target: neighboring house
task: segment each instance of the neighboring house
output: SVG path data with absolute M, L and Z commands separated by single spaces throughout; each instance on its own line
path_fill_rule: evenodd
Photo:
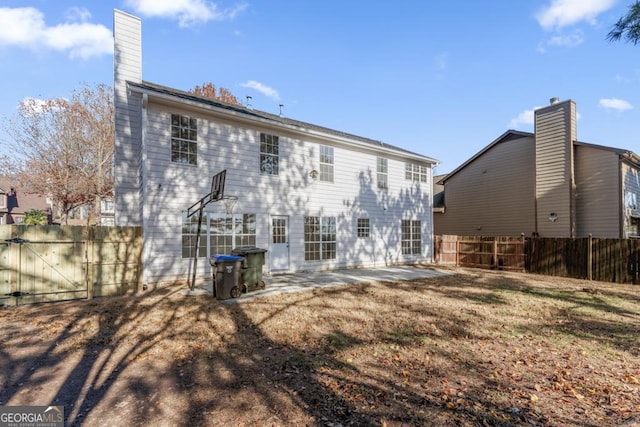
M 213 175 L 226 169 L 225 195 L 238 197 L 235 207 L 221 202 L 208 204 L 205 212 L 199 256 L 205 260 L 198 263 L 197 278 L 210 278 L 211 268 L 207 259 L 213 255 L 227 253 L 237 246 L 256 246 L 267 250 L 264 272 L 269 273 L 432 261 L 432 168 L 438 161 L 384 143 L 236 105 L 226 104 L 141 80 L 141 24 L 138 18 L 115 10 L 114 23 L 115 53 L 115 224 L 143 226 L 143 279 L 145 283 L 189 278 L 197 225 L 197 216 L 187 219 L 186 210 L 209 192 Z
M 41 210 L 47 216 L 48 224 L 51 224 L 52 214 L 51 207 L 45 198 L 36 194 L 24 191 L 17 186 L 13 186 L 7 182 L 0 182 L 0 224 L 20 224 L 24 221 L 25 212 L 31 209 Z
M 435 234 L 498 236 L 538 235 L 542 237 L 578 237 L 625 238 L 638 236 L 640 220 L 640 158 L 631 151 L 585 143 L 577 141 L 576 104 L 570 100 L 560 102 L 553 97 L 551 105 L 535 110 L 534 133 L 509 130 L 438 182 L 443 188 L 442 194 L 435 196 L 440 202 L 434 212 Z
M 105 226 L 115 226 L 115 208 L 113 198 L 108 198 L 101 201 L 100 214 L 100 225 Z
M 110 197 L 99 201 L 99 211 L 96 209 L 97 201 L 72 208 L 68 213 L 67 220 L 67 225 L 82 225 L 115 226 L 115 211 L 113 199 L 114 198 Z

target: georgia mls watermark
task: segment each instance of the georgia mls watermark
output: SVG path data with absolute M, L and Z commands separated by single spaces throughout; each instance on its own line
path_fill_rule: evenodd
M 0 406 L 0 427 L 64 427 L 64 406 Z

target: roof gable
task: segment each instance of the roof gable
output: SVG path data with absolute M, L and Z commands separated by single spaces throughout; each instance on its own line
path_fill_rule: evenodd
M 445 176 L 439 183 L 444 184 L 453 176 L 463 169 L 478 158 L 497 145 L 502 143 L 506 143 L 510 141 L 517 140 L 526 137 L 532 137 L 535 135 L 532 133 L 513 130 L 508 130 L 501 135 L 492 142 L 470 158 L 461 165 Z

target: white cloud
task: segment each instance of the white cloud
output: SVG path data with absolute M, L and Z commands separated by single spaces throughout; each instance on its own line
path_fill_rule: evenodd
M 541 107 L 535 107 L 530 110 L 525 110 L 520 113 L 517 117 L 511 120 L 508 127 L 512 129 L 516 129 L 523 125 L 532 126 L 534 123 L 534 110 Z
M 599 99 L 599 105 L 606 109 L 611 109 L 621 111 L 630 110 L 634 108 L 628 101 L 622 100 L 615 98 L 611 98 L 607 99 Z
M 279 93 L 274 89 L 259 82 L 252 80 L 250 80 L 245 83 L 241 84 L 240 86 L 249 88 L 254 89 L 266 96 L 271 98 L 277 101 L 280 99 Z
M 90 18 L 90 14 L 85 8 L 72 8 L 66 17 L 72 21 L 55 26 L 47 26 L 44 20 L 44 16 L 38 9 L 27 7 L 25 8 L 0 8 L 0 46 L 8 47 L 15 46 L 35 50 L 49 49 L 66 52 L 72 58 L 80 58 L 85 59 L 106 54 L 111 54 L 113 50 L 113 38 L 111 30 L 102 25 L 87 23 L 86 20 Z
M 73 22 L 77 21 L 82 22 L 87 22 L 91 18 L 91 14 L 89 10 L 85 8 L 81 7 L 72 7 L 66 11 L 65 16 L 69 21 Z
M 217 4 L 213 2 L 205 0 L 127 0 L 126 4 L 140 14 L 151 17 L 160 17 L 177 19 L 180 27 L 189 27 L 198 24 L 205 23 L 212 20 L 231 20 L 241 13 L 247 8 L 247 4 L 242 2 L 231 8 L 220 10 Z
M 542 108 L 544 106 L 536 106 L 529 110 L 525 110 L 518 115 L 517 117 L 511 120 L 508 127 L 511 129 L 517 129 L 520 125 L 533 126 L 535 123 L 535 110 Z M 581 114 L 576 111 L 576 120 L 581 120 Z
M 545 30 L 558 29 L 576 24 L 580 22 L 585 21 L 593 25 L 596 23 L 596 16 L 614 6 L 615 0 L 552 0 L 550 4 L 542 9 L 536 16 L 538 22 Z
M 557 35 L 550 38 L 546 42 L 541 42 L 538 46 L 537 51 L 541 53 L 546 53 L 548 47 L 562 47 L 571 48 L 576 47 L 580 45 L 584 42 L 583 32 L 579 30 L 575 30 L 572 34 L 566 35 Z

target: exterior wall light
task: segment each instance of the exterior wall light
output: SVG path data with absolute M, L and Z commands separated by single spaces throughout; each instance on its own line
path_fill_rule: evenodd
M 551 222 L 555 222 L 558 218 L 556 213 L 555 212 L 551 212 L 549 215 L 549 219 Z
M 311 171 L 309 175 L 312 177 L 310 178 L 316 179 L 318 176 L 318 171 L 314 169 L 314 170 Z

